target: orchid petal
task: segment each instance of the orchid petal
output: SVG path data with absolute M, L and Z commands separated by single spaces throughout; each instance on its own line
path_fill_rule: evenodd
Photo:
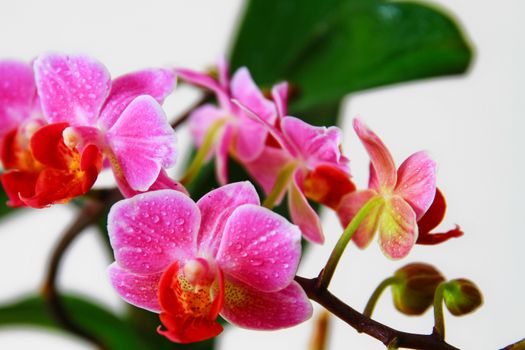
M 184 194 L 189 195 L 186 189 L 183 185 L 169 177 L 164 169 L 161 169 L 159 175 L 155 181 L 147 191 L 153 191 L 167 189 L 178 191 Z M 144 192 L 133 190 L 129 185 L 124 177 L 116 174 L 115 178 L 119 189 L 122 194 L 125 198 L 130 198 L 134 196 Z
M 147 95 L 151 96 L 160 104 L 162 104 L 166 96 L 172 92 L 176 83 L 175 75 L 171 71 L 164 69 L 147 69 L 141 71 L 130 73 L 117 78 L 112 83 L 111 90 L 100 114 L 99 123 L 104 129 L 110 129 L 132 100 L 141 95 Z
M 287 113 L 287 106 L 288 98 L 289 86 L 287 82 L 283 82 L 273 86 L 271 91 L 272 95 L 276 108 L 278 117 L 284 117 Z
M 10 170 L 0 174 L 0 179 L 4 190 L 9 200 L 7 203 L 10 207 L 21 207 L 27 205 L 20 199 L 26 197 L 28 198 L 34 196 L 34 191 L 38 176 L 38 173 L 14 170 Z
M 222 88 L 226 91 L 228 90 L 230 85 L 229 76 L 229 64 L 226 58 L 225 57 L 221 57 L 217 62 L 217 66 L 219 82 Z
M 235 141 L 235 155 L 243 162 L 251 161 L 259 156 L 263 150 L 268 133 L 268 131 L 264 125 L 241 114 L 238 119 L 236 138 Z
M 229 151 L 233 136 L 233 128 L 229 125 L 223 128 L 222 134 L 218 142 L 216 149 L 216 173 L 219 184 L 224 185 L 228 184 L 228 151 Z
M 158 313 L 161 311 L 158 299 L 158 286 L 162 273 L 158 273 L 145 275 L 132 273 L 123 269 L 115 262 L 109 266 L 108 271 L 111 283 L 120 296 L 129 303 L 138 307 L 154 312 Z
M 227 117 L 227 112 L 210 104 L 206 104 L 196 109 L 190 114 L 188 122 L 189 128 L 192 138 L 194 142 L 197 147 L 201 147 L 208 133 L 211 126 L 216 122 Z
M 33 72 L 31 66 L 25 63 L 16 61 L 2 60 L 0 64 L 0 142 L 5 134 L 18 126 L 21 122 L 29 117 L 33 108 L 33 104 L 36 94 L 36 90 Z
M 222 107 L 226 108 L 230 105 L 229 96 L 225 90 L 221 86 L 218 82 L 209 75 L 198 72 L 188 69 L 176 69 L 175 72 L 177 75 L 185 81 L 191 84 L 203 87 L 212 91 L 216 94 L 220 104 Z
M 224 272 L 226 278 L 231 276 L 258 290 L 268 292 L 276 291 L 285 287 L 293 280 L 300 257 L 301 249 L 301 233 L 295 225 L 290 224 L 287 220 L 268 209 L 251 204 L 246 204 L 235 209 L 227 221 L 217 256 L 217 262 Z
M 200 229 L 197 239 L 199 250 L 207 252 L 212 256 L 216 255 L 220 243 L 223 236 L 224 228 L 229 217 L 234 210 L 240 206 L 246 204 L 260 205 L 259 198 L 255 189 L 250 182 L 246 181 L 226 185 L 212 191 L 203 196 L 197 203 L 199 209 L 202 217 Z
M 396 183 L 397 179 L 395 164 L 390 153 L 380 138 L 361 121 L 358 119 L 354 119 L 353 125 L 356 132 L 368 153 L 376 173 L 378 183 L 381 188 L 389 189 L 393 189 Z
M 266 146 L 259 157 L 252 161 L 244 163 L 244 166 L 250 175 L 263 189 L 267 195 L 271 193 L 276 183 L 278 175 L 281 171 L 291 160 L 289 153 L 281 148 L 270 147 Z M 284 187 L 276 202 L 276 205 L 280 203 L 287 189 L 288 188 Z
M 138 274 L 153 274 L 164 270 L 175 260 L 181 260 L 193 256 L 196 251 L 196 239 L 201 216 L 197 207 L 193 201 L 185 195 L 179 192 L 170 190 L 159 190 L 138 195 L 134 197 L 117 202 L 111 209 L 108 218 L 108 231 L 116 260 L 122 268 Z
M 393 196 L 386 202 L 379 221 L 379 228 L 380 236 L 379 241 L 381 249 L 385 255 L 393 259 L 399 259 L 405 257 L 417 240 L 418 234 L 418 229 L 416 219 L 416 214 L 409 204 L 401 196 Z
M 253 289 L 239 281 L 227 280 L 225 284 L 225 301 L 221 316 L 231 323 L 240 327 L 259 330 L 275 330 L 296 325 L 310 318 L 312 314 L 312 306 L 300 285 L 294 281 L 284 289 L 274 292 L 265 292 Z
M 409 203 L 416 214 L 417 221 L 421 218 L 431 205 L 435 195 L 436 189 L 436 163 L 430 158 L 426 152 L 417 152 L 405 160 L 399 168 L 398 173 L 398 180 L 394 192 L 405 199 Z
M 343 227 L 347 227 L 350 222 L 363 206 L 370 200 L 378 194 L 372 190 L 363 190 L 349 193 L 342 198 L 338 209 L 337 210 L 337 214 Z M 355 244 L 362 249 L 366 248 L 370 243 L 377 229 L 378 219 L 381 212 L 381 206 L 377 206 L 371 210 L 371 211 L 361 223 L 352 238 Z
M 124 111 L 118 120 L 107 133 L 107 140 L 129 185 L 135 190 L 146 191 L 156 180 L 162 168 L 167 168 L 174 165 L 176 156 L 175 142 L 176 138 L 174 131 L 170 126 L 160 105 L 150 96 L 143 95 L 133 100 Z
M 34 63 L 36 83 L 44 113 L 50 122 L 67 122 L 73 125 L 91 126 L 95 124 L 101 108 L 109 93 L 111 83 L 109 73 L 101 63 L 87 56 L 73 56 L 50 54 L 38 57 Z
M 243 105 L 247 107 L 257 115 L 269 123 L 273 123 L 277 117 L 275 106 L 272 102 L 266 99 L 258 87 L 253 80 L 247 68 L 243 67 L 238 69 L 232 78 L 231 84 L 231 89 L 232 97 L 239 101 Z
M 300 188 L 299 188 L 297 176 L 294 176 L 294 179 L 290 185 L 290 188 L 288 194 L 288 204 L 292 221 L 294 224 L 298 225 L 305 238 L 314 243 L 322 244 L 324 241 L 324 237 L 320 220 L 316 212 L 311 207 Z

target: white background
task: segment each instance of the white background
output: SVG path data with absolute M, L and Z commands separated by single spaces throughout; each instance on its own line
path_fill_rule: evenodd
M 365 252 L 349 247 L 336 274 L 331 291 L 357 309 L 362 309 L 374 287 L 385 277 L 403 264 L 413 261 L 423 261 L 435 264 L 449 278 L 468 277 L 479 285 L 485 296 L 485 305 L 472 315 L 457 319 L 446 313 L 447 341 L 463 349 L 491 349 L 500 348 L 525 336 L 525 288 L 522 253 L 525 245 L 523 204 L 525 169 L 524 145 L 525 115 L 524 81 L 525 42 L 519 16 L 525 9 L 521 0 L 484 1 L 462 0 L 441 0 L 435 2 L 449 9 L 459 17 L 477 51 L 477 56 L 468 76 L 414 83 L 355 95 L 346 103 L 344 151 L 352 160 L 352 171 L 358 184 L 364 187 L 367 175 L 367 157 L 349 126 L 352 117 L 359 115 L 384 139 L 398 163 L 417 150 L 427 149 L 439 163 L 438 184 L 446 195 L 449 205 L 445 228 L 459 222 L 466 233 L 464 237 L 433 248 L 417 246 L 403 262 L 392 262 L 383 257 L 374 242 Z M 24 1 L 0 2 L 0 57 L 29 60 L 45 51 L 82 52 L 95 56 L 107 65 L 113 76 L 148 66 L 183 66 L 199 69 L 206 67 L 227 51 L 227 40 L 241 11 L 242 1 L 149 1 L 147 6 L 143 1 Z M 0 225 L 0 304 L 37 289 L 41 281 L 45 262 L 62 229 L 75 213 L 65 206 L 55 206 L 50 209 L 25 212 Z M 62 289 L 80 292 L 98 298 L 117 311 L 123 307 L 109 285 L 105 271 L 109 261 L 94 231 L 89 231 L 77 241 L 67 256 L 61 279 Z M 229 326 L 220 339 L 220 349 L 305 349 L 313 323 L 307 322 L 295 328 L 272 333 L 249 331 Z M 0 328 L 0 349 L 90 349 L 90 345 L 56 333 L 22 329 Z M 317 273 L 328 256 L 341 230 L 333 213 L 325 212 L 324 219 L 327 241 L 323 247 L 315 247 L 306 254 L 300 274 L 311 277 Z M 431 312 L 420 318 L 411 318 L 395 313 L 389 295 L 380 300 L 375 317 L 382 322 L 405 331 L 429 332 L 432 326 Z M 360 334 L 334 318 L 330 349 L 383 349 L 382 343 Z M 169 99 L 165 107 L 169 115 L 174 115 L 197 97 L 194 92 L 182 88 Z M 181 135 L 180 142 L 188 142 L 187 136 Z

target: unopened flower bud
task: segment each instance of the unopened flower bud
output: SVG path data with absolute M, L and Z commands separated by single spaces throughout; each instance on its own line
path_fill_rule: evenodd
M 401 312 L 408 315 L 418 315 L 424 313 L 432 304 L 435 291 L 438 285 L 445 279 L 437 269 L 430 265 L 422 263 L 411 263 L 396 271 L 394 275 L 396 281 L 392 286 L 393 299 L 395 307 Z
M 459 316 L 467 314 L 475 310 L 482 304 L 483 300 L 482 295 L 477 286 L 473 282 L 466 279 L 455 279 L 447 283 L 443 291 L 443 295 L 445 303 L 449 311 L 455 316 Z

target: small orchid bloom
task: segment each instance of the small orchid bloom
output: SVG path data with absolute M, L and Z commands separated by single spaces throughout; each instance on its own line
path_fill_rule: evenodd
M 189 118 L 189 128 L 197 147 L 202 147 L 207 138 L 213 138 L 212 148 L 205 151 L 209 153 L 214 152 L 216 156 L 215 160 L 218 182 L 224 185 L 228 182 L 228 170 L 227 163 L 229 154 L 243 162 L 250 161 L 258 157 L 263 150 L 268 132 L 264 126 L 248 117 L 242 109 L 230 100 L 235 99 L 255 112 L 268 123 L 274 123 L 277 116 L 276 108 L 273 102 L 265 98 L 263 94 L 254 82 L 247 68 L 243 67 L 237 70 L 230 82 L 227 62 L 221 60 L 218 65 L 218 81 L 208 75 L 185 69 L 176 69 L 178 76 L 190 83 L 213 91 L 216 95 L 219 105 L 206 104 L 193 111 Z
M 417 152 L 404 161 L 397 171 L 392 156 L 378 136 L 359 120 L 355 119 L 353 124 L 356 132 L 368 153 L 371 160 L 369 189 L 350 193 L 344 196 L 337 210 L 342 225 L 346 227 L 363 205 L 373 198 L 379 197 L 383 199 L 382 203 L 372 209 L 354 234 L 353 239 L 358 247 L 365 248 L 371 241 L 375 232 L 379 230 L 379 239 L 380 247 L 387 256 L 394 259 L 400 259 L 407 255 L 418 238 L 418 228 L 417 221 L 422 218 L 432 204 L 436 191 L 436 163 L 424 152 Z
M 110 164 L 120 189 L 125 196 L 130 196 L 147 190 L 167 187 L 178 189 L 180 185 L 169 181 L 163 169 L 174 166 L 176 155 L 175 136 L 160 105 L 175 86 L 175 76 L 170 71 L 162 69 L 150 69 L 132 73 L 119 77 L 112 82 L 106 68 L 99 62 L 87 56 L 74 56 L 47 54 L 37 58 L 34 64 L 36 83 L 44 115 L 50 123 L 69 123 L 63 134 L 66 145 L 81 152 L 90 144 L 96 145 L 103 152 Z
M 250 111 L 248 106 L 243 106 L 252 117 L 265 124 L 278 145 L 267 144 L 260 156 L 252 161 L 243 163 L 248 172 L 262 187 L 268 195 L 265 205 L 272 206 L 280 201 L 286 192 L 288 193 L 288 205 L 292 221 L 299 226 L 305 238 L 316 243 L 323 243 L 324 238 L 319 217 L 307 201 L 307 197 L 316 201 L 333 207 L 337 206 L 343 193 L 352 192 L 356 188 L 350 180 L 348 160 L 340 151 L 341 130 L 336 127 L 315 127 L 297 118 L 289 116 L 281 117 L 286 111 L 287 84 L 281 84 L 273 89 L 273 96 L 279 111 L 278 127 L 265 122 L 255 111 Z
M 92 186 L 100 170 L 101 157 L 97 148 L 92 145 L 84 150 L 81 155 L 78 151 L 67 148 L 63 141 L 62 132 L 68 125 L 63 123 L 47 125 L 41 112 L 32 67 L 28 64 L 16 61 L 0 61 L 0 158 L 6 171 L 0 175 L 0 179 L 8 197 L 10 206 L 28 206 L 40 208 L 51 204 L 64 202 L 76 196 L 84 194 Z
M 158 332 L 174 342 L 185 343 L 200 341 L 216 336 L 223 330 L 216 319 L 219 314 L 233 324 L 250 329 L 270 330 L 293 326 L 308 319 L 312 312 L 312 307 L 301 287 L 293 280 L 300 257 L 300 230 L 281 216 L 259 205 L 259 198 L 253 186 L 248 181 L 227 185 L 210 192 L 204 196 L 196 203 L 182 193 L 171 190 L 162 190 L 140 194 L 132 198 L 121 201 L 114 205 L 109 213 L 108 230 L 116 261 L 109 268 L 110 279 L 117 292 L 128 302 L 134 305 L 160 314 L 160 319 L 165 328 L 159 328 Z

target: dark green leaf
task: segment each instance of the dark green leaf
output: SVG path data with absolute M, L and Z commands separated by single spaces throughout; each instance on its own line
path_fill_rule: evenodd
M 8 198 L 4 190 L 0 184 L 0 219 L 4 217 L 6 215 L 15 211 L 15 208 L 12 208 L 8 206 L 7 205 Z
M 138 334 L 132 326 L 103 308 L 91 302 L 77 296 L 68 295 L 64 297 L 65 306 L 75 322 L 93 334 L 103 342 L 111 350 L 146 350 L 151 348 Z M 0 327 L 19 325 L 41 327 L 50 329 L 63 330 L 54 320 L 52 316 L 48 311 L 46 305 L 40 296 L 32 296 L 20 301 L 0 307 Z M 151 332 L 155 332 L 154 328 Z
M 299 98 L 295 101 L 294 109 L 302 111 L 314 106 L 337 102 L 348 93 L 399 82 L 436 76 L 463 73 L 471 60 L 471 51 L 456 23 L 443 12 L 422 4 L 371 0 L 250 0 L 232 54 L 232 67 L 249 66 L 254 77 L 259 83 L 268 85 L 282 79 L 288 80 L 299 89 Z

